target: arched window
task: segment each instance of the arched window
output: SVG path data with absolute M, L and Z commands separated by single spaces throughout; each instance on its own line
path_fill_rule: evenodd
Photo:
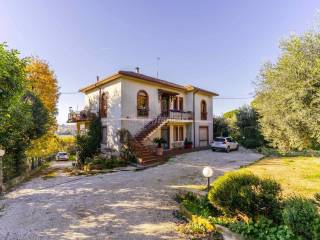
M 145 90 L 140 90 L 137 94 L 137 115 L 140 116 L 148 116 L 149 108 L 149 100 L 148 95 Z
M 207 120 L 207 106 L 206 101 L 202 100 L 201 103 L 200 110 L 201 108 L 201 120 Z
M 101 97 L 100 109 L 101 117 L 103 118 L 107 117 L 108 103 L 108 95 L 105 93 L 103 93 Z

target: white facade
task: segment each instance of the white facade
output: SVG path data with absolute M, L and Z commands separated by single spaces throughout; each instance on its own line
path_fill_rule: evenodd
M 98 113 L 99 109 L 99 98 L 103 94 L 107 94 L 107 116 L 102 118 L 103 132 L 103 139 L 102 146 L 110 149 L 119 150 L 120 146 L 117 131 L 121 129 L 128 129 L 133 136 L 143 129 L 145 125 L 157 117 L 163 111 L 161 107 L 161 98 L 159 91 L 174 93 L 176 97 L 183 99 L 183 112 L 194 112 L 189 115 L 194 115 L 194 119 L 188 119 L 170 118 L 164 123 L 165 125 L 158 128 L 149 135 L 144 141 L 146 145 L 152 144 L 152 139 L 161 136 L 169 130 L 169 139 L 168 148 L 180 147 L 183 146 L 183 142 L 186 138 L 193 143 L 194 147 L 205 146 L 211 142 L 213 137 L 213 115 L 212 113 L 213 109 L 212 105 L 213 95 L 203 90 L 189 90 L 181 88 L 172 87 L 166 84 L 164 84 L 121 76 L 116 79 L 84 91 L 85 95 L 85 107 L 89 110 Z M 148 116 L 138 116 L 137 109 L 137 93 L 141 90 L 148 94 Z M 207 120 L 201 120 L 201 101 L 205 101 L 206 104 Z M 173 109 L 173 97 L 169 102 L 170 109 Z M 179 117 L 180 111 L 172 112 Z M 206 134 L 208 135 L 206 140 Z

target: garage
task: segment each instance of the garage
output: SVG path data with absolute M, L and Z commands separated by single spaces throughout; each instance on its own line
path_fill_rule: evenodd
M 200 126 L 199 129 L 199 146 L 202 147 L 207 146 L 209 145 L 209 141 L 208 126 Z

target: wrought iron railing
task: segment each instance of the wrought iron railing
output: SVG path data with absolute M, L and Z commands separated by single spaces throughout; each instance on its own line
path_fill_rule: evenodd
M 207 112 L 201 112 L 201 120 L 207 120 Z
M 91 112 L 87 110 L 84 110 L 80 111 L 70 111 L 68 115 L 68 123 L 72 123 L 84 121 L 91 121 L 95 118 L 97 117 L 96 113 Z
M 149 114 L 149 110 L 148 109 L 138 108 L 137 111 L 137 116 L 144 117 L 148 116 Z
M 193 115 L 192 111 L 182 111 L 174 110 L 170 110 L 169 113 L 168 117 L 169 119 L 182 120 L 193 120 Z

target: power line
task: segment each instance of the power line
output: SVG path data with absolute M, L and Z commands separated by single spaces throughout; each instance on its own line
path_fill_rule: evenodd
M 78 92 L 60 92 L 61 95 L 72 94 L 81 94 Z
M 217 99 L 231 99 L 229 100 L 236 99 L 251 99 L 254 97 L 215 97 L 214 100 Z

